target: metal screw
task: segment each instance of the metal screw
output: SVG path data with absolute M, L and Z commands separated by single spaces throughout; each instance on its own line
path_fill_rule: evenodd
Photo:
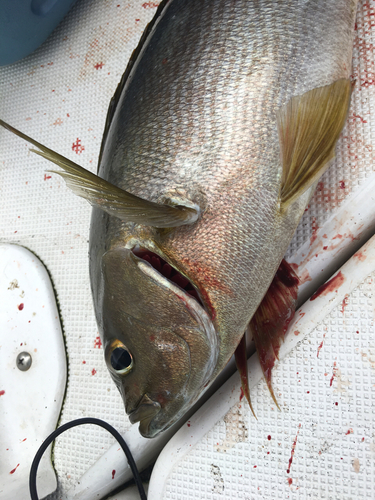
M 27 371 L 31 366 L 32 362 L 32 358 L 30 354 L 27 352 L 23 352 L 19 353 L 16 360 L 16 364 L 19 370 L 23 371 Z

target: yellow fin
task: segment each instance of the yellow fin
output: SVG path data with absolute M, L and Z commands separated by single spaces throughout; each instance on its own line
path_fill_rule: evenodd
M 311 90 L 300 96 L 294 97 L 276 113 L 280 143 L 283 172 L 281 194 L 281 210 L 284 210 L 302 194 L 323 174 L 334 154 L 335 146 L 345 122 L 349 106 L 351 93 L 351 83 L 349 79 L 340 79 L 329 85 Z
M 31 149 L 32 152 L 36 153 L 54 163 L 63 169 L 63 172 L 51 171 L 63 177 L 67 185 L 74 193 L 88 201 L 91 205 L 100 209 L 123 220 L 160 228 L 176 227 L 182 225 L 191 224 L 196 221 L 199 215 L 199 207 L 196 209 L 185 206 L 173 206 L 152 202 L 135 196 L 103 179 L 43 145 L 1 120 L 0 125 L 36 146 L 40 151 Z

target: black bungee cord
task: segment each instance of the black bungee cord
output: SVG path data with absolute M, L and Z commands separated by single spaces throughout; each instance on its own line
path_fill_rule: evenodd
M 85 424 L 94 424 L 102 427 L 112 434 L 118 442 L 123 450 L 126 456 L 133 474 L 135 482 L 138 488 L 141 500 L 147 500 L 147 499 L 139 473 L 133 457 L 125 441 L 118 431 L 105 421 L 95 418 L 87 417 L 71 421 L 63 425 L 50 434 L 41 445 L 35 456 L 31 466 L 29 478 L 29 488 L 31 500 L 39 500 L 37 492 L 36 484 L 37 470 L 41 459 L 48 446 L 61 434 L 72 427 Z

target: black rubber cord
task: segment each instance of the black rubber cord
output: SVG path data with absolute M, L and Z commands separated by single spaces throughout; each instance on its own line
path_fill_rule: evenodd
M 73 427 L 85 424 L 94 424 L 102 427 L 112 434 L 119 443 L 126 456 L 133 474 L 136 484 L 138 488 L 141 500 L 147 500 L 147 499 L 139 473 L 132 455 L 127 445 L 119 432 L 106 422 L 99 419 L 87 417 L 87 418 L 76 419 L 61 426 L 48 436 L 40 447 L 34 458 L 30 471 L 29 484 L 30 495 L 32 500 L 39 500 L 37 493 L 36 483 L 37 471 L 40 461 L 47 448 L 60 434 Z

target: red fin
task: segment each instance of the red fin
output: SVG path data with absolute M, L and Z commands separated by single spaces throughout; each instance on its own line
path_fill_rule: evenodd
M 246 334 L 244 334 L 235 352 L 235 359 L 237 368 L 240 374 L 242 390 L 247 400 L 251 410 L 255 418 L 257 419 L 251 403 L 249 387 L 248 380 L 247 363 L 246 346 Z
M 298 289 L 299 279 L 289 264 L 283 259 L 267 292 L 252 319 L 250 325 L 261 365 L 269 391 L 276 405 L 280 409 L 274 394 L 271 383 L 271 372 L 279 352 L 280 345 L 284 338 L 288 326 L 294 315 Z

